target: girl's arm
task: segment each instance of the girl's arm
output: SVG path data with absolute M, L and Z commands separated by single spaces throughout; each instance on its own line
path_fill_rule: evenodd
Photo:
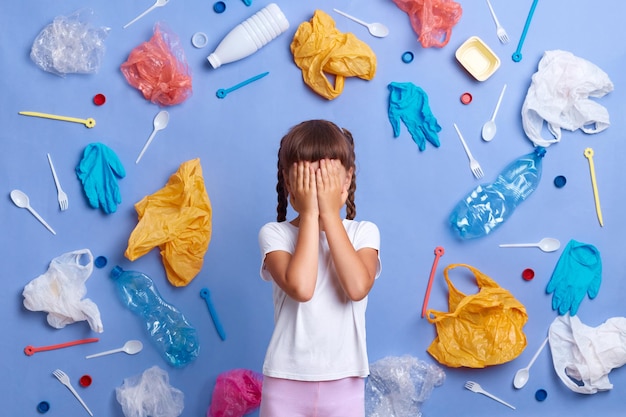
M 364 248 L 356 251 L 350 241 L 340 216 L 340 211 L 346 201 L 348 188 L 351 180 L 352 172 L 345 173 L 339 161 L 321 160 L 316 176 L 321 223 L 325 231 L 333 261 L 342 287 L 346 295 L 353 301 L 358 301 L 366 297 L 373 285 L 378 265 L 378 250 L 371 248 Z
M 297 221 L 299 229 L 295 249 L 293 255 L 283 251 L 268 252 L 265 259 L 265 268 L 269 271 L 277 285 L 287 294 L 296 301 L 305 302 L 312 298 L 316 284 L 318 269 L 319 231 L 319 214 L 315 183 L 315 176 L 308 162 L 300 162 L 290 170 L 288 188 L 291 198 L 292 205 L 299 214 Z

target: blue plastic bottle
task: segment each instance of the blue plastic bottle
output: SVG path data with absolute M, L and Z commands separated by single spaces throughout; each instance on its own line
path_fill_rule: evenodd
M 472 239 L 487 235 L 507 220 L 519 204 L 528 198 L 537 187 L 540 181 L 542 169 L 541 161 L 546 152 L 544 147 L 536 147 L 533 153 L 523 156 L 509 164 L 499 175 L 493 184 L 483 184 L 478 186 L 456 205 L 449 218 L 452 229 L 461 239 Z
M 199 354 L 199 342 L 196 329 L 189 324 L 182 313 L 176 308 L 162 299 L 151 278 L 141 272 L 124 270 L 117 265 L 110 274 L 116 285 L 121 300 L 130 310 L 144 319 L 147 329 L 155 344 L 163 355 L 167 362 L 176 367 L 182 367 L 193 361 Z

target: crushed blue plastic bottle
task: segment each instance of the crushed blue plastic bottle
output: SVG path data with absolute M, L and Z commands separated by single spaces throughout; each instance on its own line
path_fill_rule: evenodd
M 501 172 L 493 183 L 479 185 L 456 205 L 449 217 L 450 224 L 456 235 L 462 239 L 470 239 L 482 237 L 490 233 L 504 223 L 512 214 L 518 205 L 529 197 L 539 185 L 542 171 L 542 160 L 547 150 L 542 147 L 537 147 L 532 153 L 522 156 L 511 163 Z
M 110 274 L 116 285 L 121 300 L 131 311 L 145 320 L 146 328 L 154 343 L 167 362 L 175 367 L 183 367 L 196 359 L 199 353 L 199 342 L 196 329 L 190 325 L 182 313 L 174 306 L 163 300 L 152 279 L 145 274 L 135 271 L 126 271 L 117 265 Z

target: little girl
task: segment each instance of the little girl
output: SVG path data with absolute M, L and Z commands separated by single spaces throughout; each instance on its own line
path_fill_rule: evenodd
M 264 377 L 260 417 L 364 417 L 364 378 L 370 373 L 366 347 L 365 316 L 368 294 L 380 272 L 379 246 L 380 238 L 377 226 L 371 222 L 355 221 L 355 156 L 353 139 L 351 133 L 325 120 L 310 120 L 295 126 L 282 138 L 278 155 L 278 221 L 265 224 L 258 235 L 262 258 L 261 277 L 273 283 L 274 318 L 275 326 L 263 366 Z M 288 201 L 298 216 L 286 223 Z M 341 220 L 341 211 L 346 205 L 346 220 Z

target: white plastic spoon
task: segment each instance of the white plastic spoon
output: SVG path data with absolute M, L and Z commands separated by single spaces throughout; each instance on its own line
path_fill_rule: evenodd
M 534 363 L 538 356 L 541 352 L 545 346 L 548 341 L 548 337 L 547 336 L 527 366 L 518 370 L 515 375 L 513 384 L 516 389 L 520 389 L 525 386 L 529 379 L 529 372 L 530 368 Z
M 169 114 L 166 110 L 161 110 L 155 117 L 153 123 L 153 131 L 150 136 L 146 142 L 137 159 L 136 164 L 140 161 L 143 155 L 154 138 L 157 132 L 166 128 L 168 124 L 169 120 Z
M 558 250 L 560 247 L 560 241 L 556 239 L 552 238 L 543 238 L 542 240 L 536 243 L 530 243 L 508 244 L 501 244 L 498 246 L 503 248 L 510 247 L 536 247 L 540 248 L 543 252 L 552 252 Z
M 332 9 L 336 12 L 368 28 L 369 33 L 373 36 L 381 38 L 385 37 L 389 34 L 389 30 L 384 24 L 380 23 L 368 23 L 361 20 L 345 13 L 337 9 Z
M 122 27 L 125 29 L 129 26 L 137 21 L 156 8 L 159 7 L 165 6 L 168 2 L 170 0 L 156 0 L 154 4 L 134 19 Z
M 142 342 L 138 340 L 130 340 L 125 343 L 123 347 L 111 350 L 106 351 L 99 353 L 86 356 L 87 359 L 94 358 L 111 354 L 120 352 L 124 352 L 128 354 L 133 355 L 138 353 L 142 350 L 143 346 Z
M 11 191 L 10 196 L 15 205 L 20 208 L 25 208 L 47 228 L 52 234 L 56 235 L 56 233 L 38 213 L 30 206 L 29 197 L 25 193 L 20 190 L 15 189 Z
M 491 141 L 495 137 L 496 131 L 496 126 L 495 119 L 504 95 L 507 86 L 508 85 L 504 84 L 492 116 L 491 119 L 484 123 L 482 130 L 482 137 L 484 141 Z

